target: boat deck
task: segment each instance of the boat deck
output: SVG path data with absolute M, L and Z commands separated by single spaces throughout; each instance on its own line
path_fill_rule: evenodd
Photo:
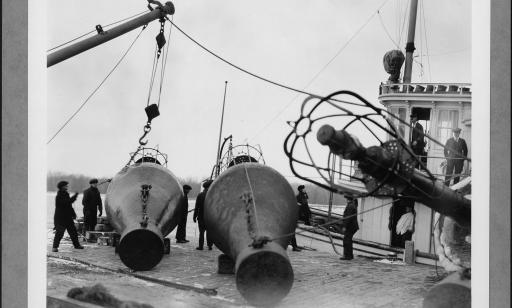
M 48 255 L 47 295 L 51 298 L 65 299 L 69 289 L 102 283 L 112 295 L 122 300 L 128 300 L 149 304 L 155 307 L 245 307 L 249 306 L 236 290 L 234 275 L 217 275 L 217 258 L 221 252 L 217 249 L 199 251 L 195 249 L 197 242 L 197 225 L 189 222 L 187 229 L 187 238 L 191 241 L 185 244 L 175 244 L 174 231 L 168 236 L 171 240 L 171 250 L 153 270 L 142 272 L 133 272 L 123 265 L 113 247 L 84 242 L 85 250 L 77 250 L 73 248 L 69 239 L 64 238 L 57 253 L 51 252 L 52 231 L 48 231 Z M 360 256 L 350 261 L 339 260 L 339 256 L 332 251 L 320 251 L 305 249 L 299 252 L 293 252 L 289 246 L 288 252 L 294 272 L 295 279 L 291 291 L 277 307 L 421 307 L 423 297 L 434 282 L 432 278 L 436 277 L 436 270 L 433 266 L 419 265 L 391 264 Z M 309 244 L 298 236 L 298 245 Z M 442 269 L 438 268 L 438 273 L 443 274 Z

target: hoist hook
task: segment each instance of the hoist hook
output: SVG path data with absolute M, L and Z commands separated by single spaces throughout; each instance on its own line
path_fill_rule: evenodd
M 145 146 L 148 142 L 148 140 L 144 141 L 143 140 L 146 136 L 151 130 L 150 122 L 148 122 L 144 127 L 144 131 L 143 135 L 139 138 L 139 144 L 143 146 Z

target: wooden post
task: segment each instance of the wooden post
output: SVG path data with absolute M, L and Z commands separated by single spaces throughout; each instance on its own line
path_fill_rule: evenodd
M 414 241 L 405 241 L 404 258 L 404 263 L 409 264 L 414 264 L 415 262 L 415 258 Z

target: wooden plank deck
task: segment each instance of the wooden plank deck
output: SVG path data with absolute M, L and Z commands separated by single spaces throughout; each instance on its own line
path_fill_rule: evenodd
M 63 240 L 57 253 L 51 252 L 51 231 L 48 237 L 48 295 L 63 297 L 71 287 L 89 286 L 99 281 L 117 297 L 127 300 L 133 300 L 150 304 L 156 307 L 243 307 L 248 305 L 236 289 L 234 275 L 217 275 L 217 258 L 221 252 L 217 249 L 199 251 L 195 249 L 197 242 L 196 224 L 189 223 L 187 228 L 189 243 L 176 245 L 173 232 L 168 236 L 171 240 L 171 250 L 153 270 L 135 273 L 142 277 L 169 282 L 169 285 L 180 284 L 186 288 L 175 288 L 137 278 L 129 274 L 129 269 L 124 266 L 112 247 L 99 245 L 92 243 L 84 243 L 85 250 L 74 250 L 69 240 Z M 437 276 L 435 267 L 424 265 L 385 264 L 360 256 L 350 261 L 343 261 L 331 250 L 322 251 L 306 250 L 295 252 L 288 248 L 288 252 L 294 272 L 294 283 L 289 295 L 276 307 L 421 307 L 423 297 L 432 285 L 432 280 L 425 278 Z M 196 289 L 216 289 L 217 295 L 198 292 Z M 298 237 L 299 245 L 309 245 Z

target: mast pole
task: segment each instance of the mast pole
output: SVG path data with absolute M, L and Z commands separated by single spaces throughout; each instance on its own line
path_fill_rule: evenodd
M 220 172 L 220 158 L 221 152 L 220 154 L 221 139 L 223 126 L 223 122 L 225 105 L 227 88 L 228 81 L 225 81 L 225 86 L 223 102 L 220 127 L 218 142 L 217 158 L 216 163 L 216 176 L 218 176 Z
M 47 67 L 50 67 L 65 60 L 81 53 L 106 42 L 135 29 L 147 24 L 153 20 L 165 17 L 167 15 L 173 15 L 175 11 L 174 5 L 170 2 L 166 2 L 165 5 L 157 7 L 157 8 L 141 16 L 122 24 L 107 31 L 102 31 L 101 26 L 97 25 L 98 34 L 92 37 L 76 43 L 67 47 L 61 49 L 52 53 L 47 56 Z
M 406 47 L 406 55 L 404 72 L 403 83 L 411 83 L 412 68 L 413 58 L 413 53 L 415 49 L 414 42 L 416 24 L 417 8 L 418 0 L 411 0 L 410 16 L 409 20 L 408 37 Z

